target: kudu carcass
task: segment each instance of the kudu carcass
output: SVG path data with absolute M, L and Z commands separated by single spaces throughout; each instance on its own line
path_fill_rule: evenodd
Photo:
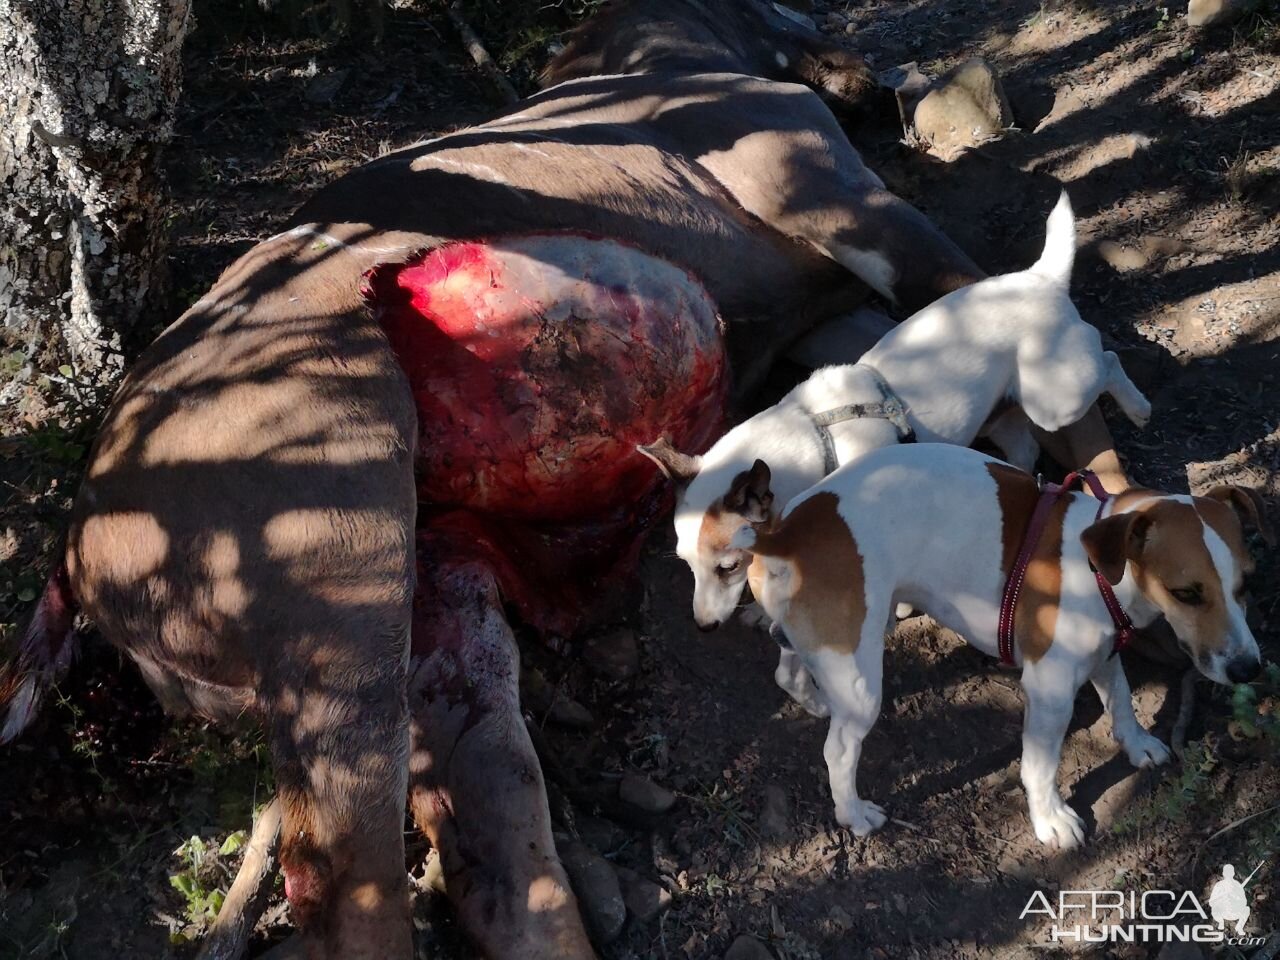
M 623 570 L 657 492 L 646 461 L 617 453 L 666 429 L 690 447 L 709 441 L 724 395 L 715 312 L 724 318 L 739 385 L 754 383 L 776 352 L 811 325 L 855 304 L 870 286 L 910 310 L 982 275 L 970 260 L 865 167 L 813 86 L 848 108 L 866 105 L 875 85 L 860 59 L 755 0 L 633 0 L 588 20 L 546 72 L 547 89 L 485 124 L 396 152 L 351 172 L 302 207 L 288 229 L 251 249 L 136 362 L 106 417 L 73 512 L 67 543 L 29 625 L 0 677 L 3 740 L 21 733 L 71 653 L 77 607 L 135 661 L 167 709 L 224 718 L 250 711 L 267 729 L 283 811 L 281 860 L 291 909 L 311 956 L 349 959 L 409 956 L 410 936 L 401 827 L 406 790 L 414 817 L 441 852 L 448 889 L 466 927 L 488 956 L 534 958 L 592 955 L 565 875 L 555 855 L 540 770 L 519 712 L 516 651 L 502 600 L 535 626 L 573 629 L 607 570 Z M 646 348 L 620 353 L 608 344 L 632 337 Z

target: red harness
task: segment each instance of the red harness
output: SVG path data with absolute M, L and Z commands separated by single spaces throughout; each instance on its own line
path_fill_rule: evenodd
M 1080 470 L 1070 473 L 1061 485 L 1046 482 L 1026 532 L 1019 554 L 1005 586 L 1000 609 L 998 627 L 998 646 L 1001 663 L 1011 666 L 1015 665 L 1013 653 L 1015 611 L 1028 567 L 1047 521 L 1051 508 L 1064 496 L 1068 495 L 1077 482 L 1083 482 L 1089 491 L 1099 502 L 1097 519 L 1101 519 L 1103 511 L 1111 498 L 1094 473 L 1088 470 Z M 1113 655 L 1130 642 L 1135 631 L 1132 621 L 1120 605 L 1111 586 L 1103 575 L 1091 565 L 1104 603 L 1116 628 L 1113 649 Z

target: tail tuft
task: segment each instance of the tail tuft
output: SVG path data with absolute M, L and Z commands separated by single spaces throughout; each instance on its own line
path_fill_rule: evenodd
M 757 533 L 755 529 L 752 525 L 743 525 L 732 537 L 729 544 L 730 549 L 738 549 L 750 551 L 754 549 L 757 543 Z
M 1047 221 L 1045 245 L 1041 257 L 1029 270 L 1044 277 L 1064 290 L 1069 287 L 1076 243 L 1075 221 L 1069 197 L 1064 189 Z
M 71 662 L 75 649 L 73 624 L 77 606 L 72 594 L 65 564 L 60 563 L 50 576 L 15 651 L 9 652 L 0 665 L 0 744 L 8 743 L 21 734 L 35 718 L 47 692 L 63 675 Z

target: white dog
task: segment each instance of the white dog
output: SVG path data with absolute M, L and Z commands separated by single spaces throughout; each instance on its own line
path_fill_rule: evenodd
M 1043 256 L 1026 271 L 991 278 L 949 294 L 889 331 L 857 364 L 820 369 L 775 405 L 731 430 L 700 458 L 677 452 L 664 439 L 640 449 L 681 487 L 675 514 L 678 554 L 694 572 L 693 615 L 702 630 L 713 629 L 733 613 L 747 580 L 749 557 L 728 542 L 743 520 L 761 523 L 827 474 L 871 450 L 895 443 L 911 431 L 918 440 L 967 445 L 984 429 L 1013 463 L 1030 470 L 1039 450 L 1019 409 L 1037 426 L 1051 432 L 1079 421 L 1103 392 L 1109 392 L 1135 424 L 1146 424 L 1151 406 L 1125 374 L 1115 353 L 1103 350 L 1099 331 L 1082 320 L 1067 294 L 1075 247 L 1074 217 L 1065 191 L 1048 219 Z M 775 677 L 779 685 L 810 711 L 822 716 L 824 710 L 799 662 L 784 650 Z M 772 500 L 767 500 L 758 463 L 763 459 L 772 467 Z M 1005 402 L 1017 405 L 992 421 L 992 414 Z
M 763 559 L 763 574 L 752 582 L 758 599 L 815 679 L 830 710 L 831 725 L 824 749 L 837 820 L 862 836 L 885 823 L 885 812 L 856 792 L 856 769 L 863 740 L 879 714 L 885 640 L 895 603 L 907 602 L 963 636 L 973 646 L 1021 666 L 1026 705 L 1021 774 L 1037 839 L 1067 849 L 1083 841 L 1083 823 L 1060 795 L 1056 780 L 1062 745 L 1079 687 L 1092 680 L 1110 717 L 1114 737 L 1136 767 L 1166 762 L 1168 749 L 1136 723 L 1128 683 L 1112 639 L 1163 614 L 1202 674 L 1219 683 L 1246 682 L 1260 670 L 1259 648 L 1246 622 L 1241 579 L 1254 568 L 1242 534 L 1242 515 L 1265 533 L 1256 492 L 1222 485 L 1197 498 L 1135 488 L 1100 501 L 1086 493 L 1051 493 L 1032 525 L 1041 497 L 1032 476 L 980 453 L 954 446 L 919 444 L 873 451 L 793 500 L 772 530 L 744 524 L 729 544 Z M 1009 598 L 1004 592 L 1011 575 L 1017 585 Z

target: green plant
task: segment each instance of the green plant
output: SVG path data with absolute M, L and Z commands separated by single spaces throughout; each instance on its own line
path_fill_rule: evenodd
M 1112 829 L 1113 834 L 1124 835 L 1164 822 L 1184 823 L 1191 810 L 1211 797 L 1213 790 L 1211 775 L 1220 763 L 1209 737 L 1204 740 L 1188 743 L 1180 770 L 1172 771 L 1153 795 L 1118 819 Z
M 1232 718 L 1228 725 L 1229 734 L 1238 739 L 1265 740 L 1280 746 L 1280 664 L 1269 663 L 1258 679 L 1251 683 L 1235 685 L 1231 695 Z
M 224 860 L 240 851 L 247 840 L 246 831 L 236 831 L 228 836 L 216 849 L 197 836 L 192 836 L 173 852 L 182 861 L 182 869 L 169 877 L 170 885 L 184 897 L 186 918 L 190 923 L 198 924 L 215 919 L 226 897 L 226 888 L 233 876 Z

